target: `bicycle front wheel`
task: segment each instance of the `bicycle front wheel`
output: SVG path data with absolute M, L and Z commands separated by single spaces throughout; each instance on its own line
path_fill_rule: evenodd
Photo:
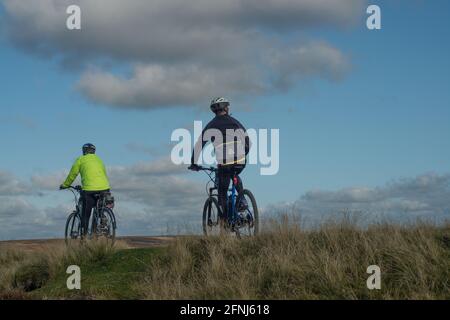
M 78 212 L 74 212 L 69 215 L 69 216 L 66 222 L 65 231 L 65 241 L 67 245 L 69 244 L 70 240 L 76 240 L 81 238 L 81 218 Z
M 205 236 L 210 236 L 219 235 L 221 232 L 221 221 L 220 217 L 221 213 L 218 201 L 215 197 L 209 197 L 205 202 L 203 212 L 203 232 Z

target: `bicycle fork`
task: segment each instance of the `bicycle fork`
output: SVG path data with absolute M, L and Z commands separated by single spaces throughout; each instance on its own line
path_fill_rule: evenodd
M 234 226 L 235 222 L 237 221 L 236 210 L 236 186 L 238 182 L 237 177 L 235 176 L 233 176 L 231 194 L 231 212 L 228 213 L 229 221 L 230 225 Z

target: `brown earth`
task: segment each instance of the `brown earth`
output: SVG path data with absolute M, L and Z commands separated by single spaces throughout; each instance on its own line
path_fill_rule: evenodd
M 35 251 L 48 250 L 49 247 L 55 246 L 60 246 L 64 244 L 64 239 L 33 239 L 29 240 L 22 240 L 0 241 L 0 249 L 4 248 L 15 249 L 22 251 Z M 164 236 L 159 237 L 143 236 L 130 236 L 126 237 L 118 237 L 117 240 L 126 247 L 131 248 L 142 248 L 164 246 L 174 239 L 174 237 Z

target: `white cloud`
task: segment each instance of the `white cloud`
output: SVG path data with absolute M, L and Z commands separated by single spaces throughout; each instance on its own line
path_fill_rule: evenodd
M 30 201 L 21 196 L 13 197 L 0 197 L 0 240 L 41 238 L 45 238 L 62 237 L 67 216 L 74 208 L 64 204 L 60 204 L 43 208 L 35 205 Z
M 202 206 L 206 196 L 203 185 L 189 179 L 185 174 L 189 172 L 185 166 L 174 166 L 169 159 L 161 158 L 150 162 L 142 162 L 127 166 L 112 166 L 107 168 L 113 193 L 116 199 L 116 213 L 120 234 L 157 234 L 177 232 L 187 224 L 194 224 L 200 227 Z M 31 189 L 40 191 L 39 201 L 34 205 L 35 198 L 31 194 L 26 197 L 24 193 L 13 193 L 9 196 L 0 196 L 0 239 L 15 238 L 61 237 L 67 215 L 74 209 L 72 197 L 65 197 L 63 193 L 57 193 L 58 186 L 63 182 L 68 170 L 62 170 L 48 174 L 33 175 L 29 182 L 13 179 L 13 175 L 5 172 L 2 176 L 7 177 L 18 185 L 29 185 Z
M 307 192 L 296 201 L 290 204 L 275 205 L 268 208 L 269 213 L 284 211 L 298 213 L 305 217 L 315 220 L 320 220 L 327 216 L 339 214 L 345 212 L 362 213 L 369 221 L 375 221 L 382 217 L 403 221 L 410 221 L 416 218 L 444 220 L 450 218 L 450 174 L 439 175 L 432 173 L 428 173 L 412 178 L 406 178 L 393 181 L 382 187 L 371 188 L 365 187 L 354 187 L 333 191 L 315 190 Z
M 125 2 L 120 0 L 4 0 L 10 38 L 19 45 L 29 50 L 46 54 L 62 54 L 73 55 L 83 52 L 85 56 L 96 54 L 113 57 L 122 60 L 168 62 L 200 61 L 209 60 L 213 62 L 235 61 L 240 57 L 239 53 L 250 49 L 260 40 L 255 35 L 265 36 L 260 30 L 290 32 L 312 27 L 323 26 L 335 27 L 349 25 L 364 13 L 363 6 L 364 0 L 229 0 L 222 1 L 194 0 L 187 2 L 183 0 L 154 0 L 150 1 L 130 0 Z M 79 5 L 82 10 L 82 32 L 70 32 L 65 28 L 66 8 L 73 3 Z
M 0 224 L 4 224 L 6 221 L 6 219 L 14 218 L 15 219 L 23 216 L 28 214 L 34 210 L 35 208 L 30 204 L 22 198 L 14 197 L 1 197 L 0 216 Z
M 16 177 L 12 174 L 8 172 L 0 170 L 0 196 L 11 195 L 17 195 L 28 194 L 31 192 L 29 184 L 25 183 L 21 181 Z
M 31 181 L 32 185 L 35 189 L 40 191 L 45 190 L 49 191 L 50 190 L 56 191 L 59 187 L 64 181 L 69 171 L 67 170 L 61 170 L 61 171 L 46 175 L 35 175 L 31 176 Z
M 295 47 L 285 51 L 278 49 L 271 50 L 266 53 L 261 53 L 259 57 L 255 57 L 251 63 L 244 65 L 240 62 L 234 66 L 209 66 L 193 65 L 171 66 L 140 64 L 135 67 L 132 76 L 127 78 L 117 76 L 111 73 L 98 70 L 85 72 L 78 83 L 78 89 L 91 100 L 99 103 L 117 107 L 127 107 L 147 109 L 169 106 L 177 106 L 194 105 L 204 102 L 206 93 L 210 96 L 220 96 L 223 91 L 235 95 L 263 94 L 280 89 L 288 89 L 300 80 L 316 76 L 331 80 L 338 80 L 349 70 L 349 60 L 338 50 L 324 43 L 311 43 L 300 47 Z
M 275 71 L 274 73 L 276 78 L 274 83 L 275 87 L 287 89 L 298 81 L 316 75 L 328 80 L 336 81 L 343 77 L 350 68 L 350 64 L 346 56 L 337 49 L 323 42 L 316 42 L 306 46 L 289 48 L 283 51 L 274 52 L 270 58 L 269 63 Z
M 186 226 L 200 227 L 202 206 L 206 196 L 204 184 L 189 179 L 185 166 L 175 166 L 165 159 L 159 159 L 151 162 L 140 163 L 129 166 L 115 166 L 108 168 L 113 192 L 116 198 L 116 211 L 119 227 L 119 233 L 123 235 L 138 234 L 158 234 L 183 232 Z M 381 187 L 372 188 L 366 187 L 350 187 L 335 191 L 314 190 L 306 193 L 294 203 L 270 206 L 264 210 L 264 217 L 272 213 L 289 212 L 299 213 L 304 217 L 313 221 L 320 221 L 325 217 L 343 212 L 362 212 L 366 218 L 365 222 L 376 221 L 382 216 L 402 221 L 413 220 L 417 217 L 435 219 L 439 221 L 450 218 L 450 174 L 441 175 L 429 173 L 413 178 L 407 178 L 393 181 Z M 74 209 L 70 197 L 55 200 L 55 193 L 48 192 L 39 199 L 41 204 L 43 199 L 48 202 L 45 206 L 33 204 L 33 197 L 19 193 L 0 196 L 0 239 L 16 238 L 61 237 L 66 217 Z M 31 179 L 33 187 L 51 191 L 56 189 L 64 177 L 63 171 L 47 175 L 35 176 Z M 28 184 L 19 180 L 18 184 Z M 4 176 L 13 176 L 4 172 Z
M 183 66 L 139 65 L 134 68 L 133 75 L 129 78 L 119 77 L 107 72 L 99 71 L 89 71 L 82 76 L 78 84 L 79 90 L 91 100 L 99 103 L 117 107 L 127 107 L 148 109 L 161 107 L 194 105 L 205 101 L 205 92 L 212 96 L 225 92 L 231 92 L 239 94 L 263 93 L 265 83 L 261 83 L 259 73 L 253 68 L 246 68 L 242 66 L 226 69 L 201 67 L 197 65 Z
M 183 0 L 122 1 L 116 0 L 32 0 L 5 0 L 6 17 L 5 24 L 8 36 L 12 43 L 26 51 L 43 57 L 60 59 L 65 65 L 76 65 L 82 74 L 77 86 L 82 94 L 93 102 L 115 107 L 148 109 L 172 106 L 192 106 L 211 96 L 224 94 L 233 97 L 270 93 L 272 90 L 287 89 L 303 78 L 320 77 L 330 80 L 340 79 L 348 71 L 349 62 L 344 53 L 327 43 L 308 40 L 298 35 L 309 28 L 324 27 L 346 27 L 364 13 L 363 6 L 364 0 L 230 0 L 222 1 L 196 0 L 187 2 Z M 82 31 L 70 32 L 65 27 L 65 8 L 70 4 L 79 4 L 82 10 Z M 120 65 L 124 64 L 131 67 L 130 76 L 117 75 L 98 61 L 109 59 Z M 286 36 L 290 38 L 290 42 L 274 41 Z M 92 66 L 86 70 L 85 65 Z

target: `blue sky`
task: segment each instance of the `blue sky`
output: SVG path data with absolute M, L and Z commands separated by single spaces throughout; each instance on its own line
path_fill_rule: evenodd
M 295 201 L 309 190 L 337 190 L 349 187 L 375 188 L 395 179 L 410 178 L 429 173 L 444 175 L 449 174 L 450 100 L 450 45 L 448 40 L 450 31 L 450 4 L 446 1 L 375 1 L 382 9 L 382 30 L 370 31 L 366 28 L 364 11 L 357 15 L 356 22 L 349 26 L 308 28 L 300 31 L 300 36 L 325 42 L 341 51 L 349 59 L 350 69 L 336 82 L 312 76 L 296 82 L 286 91 L 269 91 L 262 94 L 248 95 L 224 91 L 222 95 L 232 97 L 232 113 L 248 128 L 280 128 L 280 172 L 274 176 L 260 176 L 258 166 L 249 167 L 243 176 L 245 185 L 254 191 L 261 205 Z M 114 107 L 94 101 L 75 88 L 84 71 L 84 67 L 65 67 L 55 60 L 14 44 L 14 28 L 5 27 L 0 42 L 1 87 L 0 114 L 0 143 L 2 147 L 0 169 L 10 173 L 22 181 L 28 181 L 32 175 L 48 175 L 68 168 L 80 152 L 81 145 L 86 142 L 96 143 L 100 155 L 109 166 L 129 166 L 141 162 L 153 161 L 170 154 L 170 134 L 174 129 L 191 125 L 195 120 L 209 121 L 208 103 L 214 94 L 206 91 L 198 99 L 201 103 L 189 103 L 184 106 L 141 109 Z M 112 58 L 109 69 L 117 73 L 128 72 L 131 62 Z M 41 206 L 50 201 L 67 201 L 67 197 L 58 196 L 48 190 L 45 196 L 35 197 Z M 276 32 L 277 41 L 297 41 L 289 32 Z M 188 173 L 184 178 L 197 183 L 205 181 L 204 177 Z M 2 8 L 0 14 L 3 18 L 12 12 Z M 135 150 L 152 148 L 152 154 Z M 5 26 L 10 20 L 0 18 Z

